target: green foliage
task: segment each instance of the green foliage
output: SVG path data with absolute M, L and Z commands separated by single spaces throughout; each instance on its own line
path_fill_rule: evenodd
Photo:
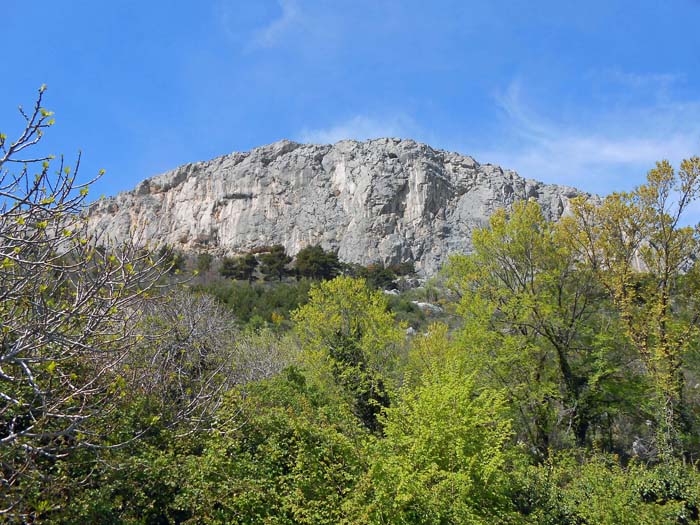
M 0 218 L 0 522 L 28 523 L 54 509 L 56 492 L 69 491 L 71 481 L 61 460 L 72 456 L 82 462 L 95 457 L 85 451 L 100 445 L 112 431 L 124 386 L 118 370 L 122 358 L 133 350 L 136 338 L 132 316 L 143 307 L 166 271 L 165 262 L 128 244 L 109 243 L 101 250 L 95 247 L 85 212 L 89 184 L 76 183 L 76 171 L 64 165 L 63 158 L 52 165 L 53 156 L 44 156 L 35 150 L 45 130 L 53 124 L 51 113 L 42 107 L 43 86 L 32 109 L 20 110 L 24 126 L 15 139 L 0 138 L 0 185 L 2 192 Z
M 252 282 L 254 278 L 255 272 L 258 265 L 258 261 L 255 255 L 250 253 L 243 256 L 233 258 L 229 257 L 225 257 L 222 262 L 219 272 L 224 277 L 236 280 L 245 280 Z
M 558 456 L 537 467 L 521 467 L 514 472 L 511 497 L 519 511 L 532 523 L 547 525 L 575 525 L 592 523 L 604 525 L 638 525 L 685 524 L 698 522 L 699 480 L 697 472 L 677 464 L 648 467 L 634 462 L 624 468 L 614 456 L 595 456 L 581 460 L 568 454 Z
M 304 248 L 297 253 L 295 263 L 296 270 L 299 276 L 314 279 L 324 280 L 333 278 L 339 274 L 341 266 L 336 253 L 330 251 L 326 252 L 320 245 L 312 245 Z
M 462 349 L 450 339 L 449 328 L 445 323 L 432 323 L 424 334 L 417 335 L 413 340 L 409 350 L 405 371 L 404 385 L 410 385 L 419 384 L 422 377 L 429 373 L 438 374 L 448 360 L 454 365 L 462 361 L 460 353 Z M 463 373 L 468 374 L 467 368 Z
M 297 369 L 289 369 L 282 377 L 252 386 L 244 396 L 233 394 L 222 410 L 223 421 L 207 442 L 200 456 L 190 456 L 184 462 L 185 475 L 181 481 L 182 488 L 172 506 L 193 517 L 188 523 L 226 524 L 230 523 L 271 524 L 336 524 L 342 522 L 344 515 L 341 504 L 353 488 L 363 468 L 361 450 L 368 436 L 354 424 L 354 420 L 341 406 L 337 406 L 307 384 L 303 375 Z
M 585 445 L 591 429 L 600 430 L 610 412 L 619 408 L 614 392 L 620 382 L 628 380 L 628 371 L 622 367 L 627 358 L 623 339 L 616 326 L 616 318 L 609 315 L 602 290 L 594 276 L 580 261 L 575 252 L 559 241 L 557 227 L 545 221 L 536 202 L 516 203 L 509 218 L 502 209 L 492 216 L 489 228 L 474 232 L 474 255 L 453 257 L 447 270 L 451 284 L 461 297 L 459 312 L 464 318 L 462 337 L 465 355 L 476 369 L 481 370 L 492 386 L 506 389 L 523 437 L 544 457 L 551 446 L 562 446 L 562 440 L 573 440 L 579 445 Z
M 397 321 L 415 327 L 419 327 L 423 325 L 426 319 L 426 316 L 418 306 L 402 295 L 397 296 L 388 296 L 389 309 L 393 312 Z
M 687 405 L 684 400 L 685 380 L 684 359 L 700 333 L 699 281 L 700 271 L 697 255 L 700 244 L 700 234 L 697 228 L 679 226 L 688 207 L 700 197 L 700 156 L 682 161 L 677 173 L 667 161 L 660 162 L 647 174 L 647 183 L 628 193 L 616 193 L 609 196 L 597 207 L 580 199 L 573 202 L 573 215 L 562 222 L 563 244 L 570 246 L 581 260 L 585 260 L 605 289 L 621 319 L 625 334 L 641 360 L 655 388 L 654 396 L 656 400 L 655 423 L 660 453 L 666 458 L 683 453 L 683 442 L 690 430 Z
M 358 276 L 365 279 L 365 280 L 369 286 L 376 289 L 387 289 L 392 286 L 394 280 L 396 279 L 397 275 L 391 268 L 387 268 L 383 264 L 380 263 L 376 264 L 372 264 L 360 269 Z
M 505 447 L 511 434 L 509 420 L 505 417 L 504 398 L 495 392 L 477 389 L 474 378 L 463 374 L 459 367 L 449 362 L 439 369 L 428 368 L 417 388 L 403 390 L 401 399 L 396 406 L 386 409 L 384 419 L 384 439 L 377 442 L 373 464 L 357 491 L 358 523 L 426 524 L 461 523 L 479 524 L 508 523 L 513 510 L 504 494 L 507 478 L 504 472 L 507 462 Z
M 404 337 L 401 329 L 395 322 L 383 293 L 368 289 L 364 280 L 347 277 L 339 277 L 331 281 L 325 281 L 311 289 L 309 303 L 292 314 L 303 346 L 318 369 L 330 371 L 334 379 L 354 400 L 353 405 L 356 414 L 367 428 L 373 431 L 379 430 L 378 415 L 381 409 L 389 404 L 388 384 L 398 363 L 400 344 Z
M 254 284 L 228 281 L 222 282 L 216 282 L 206 286 L 203 290 L 215 296 L 229 307 L 236 318 L 241 324 L 245 325 L 258 318 L 262 323 L 274 323 L 286 325 L 291 312 L 308 301 L 308 294 L 312 283 L 307 280 L 301 280 L 294 283 L 262 284 Z
M 276 278 L 280 281 L 288 274 L 287 265 L 292 261 L 291 257 L 287 255 L 283 245 L 275 245 L 270 248 L 269 252 L 263 253 L 260 256 L 261 267 L 260 268 L 261 272 L 266 279 Z
M 197 255 L 196 266 L 196 270 L 200 273 L 205 273 L 209 271 L 211 267 L 213 261 L 213 257 L 209 252 L 204 252 Z
M 173 285 L 166 298 L 152 296 L 166 272 L 184 269 L 184 258 L 165 246 L 160 257 L 132 247 L 93 247 L 79 218 L 87 188 L 74 186 L 70 168 L 60 166 L 57 179 L 48 179 L 49 158 L 45 158 L 33 187 L 26 163 L 18 175 L 0 170 L 7 196 L 0 218 L 0 365 L 0 521 L 10 523 L 95 524 L 503 524 L 544 525 L 700 523 L 700 473 L 696 464 L 700 431 L 700 330 L 699 230 L 679 226 L 683 210 L 700 195 L 700 159 L 685 160 L 677 174 L 665 161 L 649 173 L 648 183 L 627 194 L 614 194 L 600 206 L 574 199 L 572 215 L 557 224 L 546 223 L 536 202 L 519 203 L 493 215 L 489 227 L 474 232 L 474 254 L 452 258 L 443 279 L 434 279 L 420 289 L 383 293 L 398 275 L 414 272 L 412 266 L 344 266 L 342 271 L 366 278 L 336 277 L 341 268 L 336 255 L 316 245 L 303 249 L 296 258 L 297 282 L 284 282 L 290 260 L 282 246 L 263 247 L 240 258 L 225 258 L 220 271 L 227 280 L 201 281 L 196 293 Z M 38 102 L 22 140 L 28 147 L 53 120 Z M 430 324 L 412 300 L 440 303 L 439 323 Z M 0 168 L 18 150 L 0 133 Z M 196 260 L 198 270 L 209 273 L 213 258 L 203 253 Z M 266 282 L 253 284 L 259 260 Z M 406 334 L 406 320 L 420 330 Z

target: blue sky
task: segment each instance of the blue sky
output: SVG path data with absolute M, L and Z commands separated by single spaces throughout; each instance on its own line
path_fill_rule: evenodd
M 5 0 L 1 20 L 3 78 L 0 82 L 0 130 L 11 135 L 20 125 L 17 104 L 31 105 L 37 87 L 47 83 L 46 106 L 56 112 L 57 122 L 43 146 L 72 160 L 81 149 L 83 179 L 103 168 L 108 172 L 92 192 L 108 194 L 132 188 L 138 181 L 184 163 L 248 149 L 282 139 L 325 143 L 347 138 L 398 136 L 471 155 L 481 162 L 498 163 L 530 178 L 572 185 L 597 194 L 633 188 L 659 158 L 675 161 L 700 151 L 700 0 L 634 1 L 529 1 L 247 0 L 146 0 Z

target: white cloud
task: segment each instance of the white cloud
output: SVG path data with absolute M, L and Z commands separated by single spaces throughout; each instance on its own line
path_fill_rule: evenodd
M 304 129 L 299 134 L 299 140 L 303 142 L 322 144 L 334 143 L 346 139 L 365 140 L 373 138 L 387 137 L 414 138 L 419 131 L 418 127 L 412 119 L 404 115 L 396 115 L 384 117 L 376 117 L 365 115 L 357 115 L 344 121 L 319 129 Z
M 288 32 L 301 22 L 302 17 L 300 8 L 295 0 L 277 0 L 281 10 L 281 14 L 266 26 L 258 30 L 255 35 L 252 44 L 256 47 L 270 48 L 278 45 Z
M 524 102 L 520 83 L 513 82 L 504 95 L 497 98 L 505 116 L 505 130 L 510 136 L 502 147 L 480 153 L 479 158 L 514 169 L 526 177 L 577 186 L 588 191 L 606 193 L 612 190 L 630 189 L 643 180 L 646 173 L 657 160 L 668 159 L 677 164 L 680 159 L 700 153 L 700 101 L 674 101 L 669 98 L 668 88 L 674 77 L 662 75 L 647 77 L 630 75 L 620 77 L 624 82 L 647 86 L 655 85 L 658 92 L 665 92 L 646 106 L 625 106 L 597 115 L 582 115 L 576 126 L 542 116 Z
M 297 0 L 276 0 L 279 13 L 260 27 L 250 23 L 245 18 L 245 9 L 240 2 L 233 0 L 218 0 L 214 8 L 214 14 L 217 20 L 219 28 L 230 42 L 241 46 L 242 52 L 252 52 L 256 50 L 278 47 L 296 38 L 303 31 L 308 31 L 309 21 L 307 14 L 303 12 Z

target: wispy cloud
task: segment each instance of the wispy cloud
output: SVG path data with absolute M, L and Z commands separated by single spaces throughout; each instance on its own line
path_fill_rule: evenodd
M 628 189 L 642 181 L 646 172 L 656 161 L 664 158 L 676 163 L 681 159 L 700 152 L 700 101 L 673 100 L 668 91 L 673 78 L 665 75 L 650 77 L 627 75 L 617 79 L 628 84 L 655 86 L 657 96 L 648 104 L 618 107 L 599 114 L 582 115 L 577 125 L 573 126 L 555 118 L 543 116 L 524 101 L 524 94 L 520 83 L 514 81 L 504 93 L 496 98 L 505 118 L 504 127 L 510 137 L 501 147 L 479 154 L 484 158 L 516 170 L 526 177 L 574 185 L 590 191 L 604 192 L 619 189 Z
M 217 21 L 218 30 L 222 31 L 228 41 L 240 47 L 242 52 L 252 52 L 263 49 L 277 48 L 298 40 L 299 35 L 307 32 L 318 24 L 312 22 L 307 12 L 303 10 L 298 0 L 276 0 L 272 6 L 259 5 L 259 10 L 248 9 L 236 0 L 218 0 L 214 6 L 214 15 Z M 259 16 L 262 12 L 268 15 L 267 20 L 254 18 L 252 12 Z M 272 8 L 271 14 L 267 8 Z
M 254 36 L 253 43 L 254 47 L 270 48 L 279 44 L 289 31 L 301 22 L 302 18 L 302 13 L 296 0 L 277 0 L 281 11 L 280 15 L 274 19 L 267 25 L 256 32 Z
M 382 117 L 378 117 L 361 114 L 323 128 L 315 129 L 305 129 L 300 132 L 298 138 L 303 142 L 324 144 L 346 139 L 364 140 L 373 138 L 386 137 L 414 138 L 421 131 L 413 119 L 405 115 L 394 115 Z
M 662 73 L 648 73 L 642 74 L 616 69 L 606 69 L 592 74 L 600 80 L 619 84 L 627 89 L 649 95 L 660 100 L 665 99 L 670 96 L 672 88 L 680 83 L 684 80 L 683 76 L 678 74 Z

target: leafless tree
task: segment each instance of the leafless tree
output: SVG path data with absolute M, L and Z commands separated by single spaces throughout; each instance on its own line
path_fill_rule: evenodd
M 32 154 L 45 130 L 53 124 L 52 114 L 42 107 L 43 86 L 31 111 L 19 110 L 25 122 L 18 138 L 11 142 L 3 133 L 0 137 L 0 516 L 19 512 L 23 481 L 38 474 L 39 464 L 56 460 L 77 447 L 94 446 L 102 430 L 94 422 L 114 407 L 113 401 L 120 396 L 120 365 L 137 342 L 133 329 L 149 298 L 154 294 L 167 267 L 143 250 L 130 245 L 106 245 L 97 249 L 99 239 L 88 237 L 84 213 L 88 189 L 95 179 L 79 184 L 76 179 L 80 156 L 74 170 L 66 166 L 62 158 L 52 163 L 53 157 Z
M 234 384 L 233 360 L 236 335 L 235 318 L 210 295 L 192 293 L 180 286 L 148 305 L 139 322 L 139 351 L 132 353 L 124 363 L 125 374 L 133 394 L 151 400 L 151 409 L 161 417 L 167 418 L 163 423 L 167 425 L 178 425 L 190 432 L 208 423 L 221 402 L 223 393 Z
M 20 522 L 31 521 L 24 497 L 33 489 L 51 484 L 50 467 L 78 449 L 98 450 L 121 446 L 145 435 L 156 422 L 188 433 L 210 423 L 229 387 L 272 376 L 290 363 L 295 345 L 273 333 L 239 334 L 231 314 L 210 296 L 194 294 L 172 283 L 166 254 L 161 258 L 134 243 L 118 244 L 89 232 L 86 213 L 88 190 L 97 178 L 78 184 L 79 156 L 74 170 L 51 157 L 32 154 L 47 128 L 53 124 L 52 114 L 42 107 L 43 86 L 31 111 L 20 110 L 25 125 L 13 143 L 0 133 L 0 521 L 11 519 Z M 125 405 L 145 399 L 151 404 L 141 425 L 123 426 Z
M 234 355 L 233 380 L 237 385 L 241 385 L 270 378 L 281 372 L 285 368 L 294 363 L 299 356 L 299 342 L 290 335 L 280 335 L 269 329 L 256 332 L 247 332 L 239 335 L 234 348 Z
M 294 361 L 298 345 L 288 336 L 282 336 L 270 330 L 255 332 L 238 330 L 234 315 L 213 296 L 191 292 L 181 286 L 156 301 L 151 301 L 140 322 L 140 350 L 132 353 L 124 363 L 125 376 L 128 380 L 130 392 L 137 397 L 151 400 L 150 409 L 164 419 L 161 424 L 178 427 L 186 432 L 210 427 L 226 392 L 232 388 L 272 377 Z

